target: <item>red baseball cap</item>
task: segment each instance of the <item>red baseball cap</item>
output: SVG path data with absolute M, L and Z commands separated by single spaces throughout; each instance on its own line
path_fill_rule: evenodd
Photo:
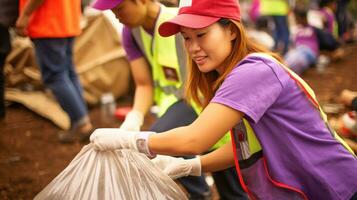
M 97 0 L 90 6 L 92 7 L 99 10 L 106 10 L 111 9 L 115 7 L 120 4 L 123 0 Z
M 238 0 L 180 0 L 180 7 L 178 15 L 172 19 L 161 24 L 159 28 L 159 33 L 161 36 L 166 37 L 173 35 L 179 32 L 181 26 L 192 28 L 203 28 L 208 26 L 218 21 L 219 19 L 224 18 L 240 21 L 240 8 Z

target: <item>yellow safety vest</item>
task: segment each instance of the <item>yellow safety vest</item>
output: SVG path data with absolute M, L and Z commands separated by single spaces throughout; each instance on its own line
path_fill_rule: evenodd
M 260 3 L 260 14 L 264 16 L 272 16 L 270 15 L 276 16 L 280 16 L 287 15 L 289 11 L 289 7 L 287 2 L 285 1 L 287 0 L 261 0 Z
M 176 8 L 168 8 L 164 6 L 161 6 L 161 10 L 156 23 L 153 36 L 146 31 L 141 27 L 132 29 L 132 34 L 139 47 L 144 54 L 151 67 L 154 86 L 154 100 L 160 109 L 158 116 L 162 116 L 171 105 L 183 98 L 183 93 L 187 67 L 186 66 L 186 60 L 187 60 L 182 36 L 178 34 L 170 37 L 163 37 L 159 35 L 158 30 L 159 25 L 177 15 L 178 9 Z M 213 149 L 218 148 L 230 140 L 229 134 L 226 134 L 223 138 L 212 147 Z M 203 110 L 192 101 L 191 105 L 196 112 L 199 113 Z

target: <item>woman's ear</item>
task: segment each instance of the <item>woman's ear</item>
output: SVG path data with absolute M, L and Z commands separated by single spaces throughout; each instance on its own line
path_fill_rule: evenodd
M 233 40 L 237 38 L 237 33 L 236 29 L 234 25 L 232 25 L 232 22 L 229 27 L 229 33 L 231 38 L 229 39 Z

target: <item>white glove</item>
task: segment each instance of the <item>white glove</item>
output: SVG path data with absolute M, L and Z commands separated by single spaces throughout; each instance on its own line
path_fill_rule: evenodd
M 110 151 L 118 149 L 130 149 L 142 153 L 146 154 L 148 157 L 153 158 L 157 155 L 151 153 L 148 147 L 148 137 L 155 132 L 132 132 L 115 128 L 99 128 L 94 131 L 90 136 L 90 140 L 94 145 L 95 149 L 102 151 Z
M 168 156 L 158 155 L 157 157 L 151 160 L 154 164 L 158 167 L 166 174 L 170 177 L 170 178 L 175 179 L 182 177 L 191 175 L 194 176 L 200 176 L 201 174 L 201 162 L 199 157 L 198 157 L 191 159 L 187 159 L 179 158 Z
M 134 110 L 132 110 L 127 114 L 123 123 L 121 124 L 120 129 L 131 131 L 140 131 L 140 127 L 142 126 L 144 120 L 144 116 L 141 112 Z

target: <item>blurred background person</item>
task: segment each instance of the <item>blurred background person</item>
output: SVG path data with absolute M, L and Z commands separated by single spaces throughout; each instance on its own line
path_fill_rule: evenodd
M 323 29 L 330 33 L 337 39 L 338 37 L 338 27 L 337 22 L 335 17 L 335 13 L 337 6 L 337 1 L 335 0 L 320 0 L 319 5 L 319 6 L 323 21 Z
M 349 27 L 348 28 L 350 21 L 349 23 L 348 10 L 348 5 L 350 1 L 351 0 L 338 0 L 337 3 L 337 5 L 335 15 L 337 21 L 338 29 L 338 35 L 340 39 L 341 42 L 343 42 L 347 41 L 351 39 L 348 31 Z
M 59 1 L 47 0 L 20 0 L 20 7 L 19 17 L 16 22 L 16 32 L 21 36 L 29 36 L 34 43 L 37 61 L 40 67 L 43 82 L 53 93 L 63 110 L 69 115 L 71 122 L 71 129 L 68 131 L 63 131 L 59 133 L 59 141 L 65 143 L 70 143 L 76 140 L 85 141 L 88 139 L 88 135 L 93 128 L 89 118 L 86 104 L 82 96 L 82 88 L 76 73 L 72 58 L 74 37 L 80 34 L 81 0 L 63 0 Z
M 15 25 L 16 20 L 18 16 L 18 0 L 0 0 L 0 120 L 5 118 L 5 101 L 4 97 L 5 93 L 5 85 L 4 66 L 6 58 L 9 53 L 11 49 L 11 43 L 9 29 L 10 27 Z
M 264 16 L 269 17 L 269 19 L 273 22 L 271 27 L 274 40 L 275 43 L 273 51 L 277 51 L 282 55 L 283 55 L 288 51 L 289 45 L 289 40 L 290 34 L 288 20 L 288 16 L 290 8 L 288 1 L 289 0 L 260 0 L 259 9 L 260 7 L 260 15 L 264 17 Z
M 307 69 L 315 63 L 319 54 L 319 45 L 318 41 L 317 36 L 313 27 L 308 24 L 307 19 L 307 9 L 302 7 L 298 7 L 294 9 L 294 14 L 296 21 L 297 26 L 295 34 L 293 36 L 293 47 L 287 53 L 284 58 L 286 64 L 297 74 L 301 74 Z

